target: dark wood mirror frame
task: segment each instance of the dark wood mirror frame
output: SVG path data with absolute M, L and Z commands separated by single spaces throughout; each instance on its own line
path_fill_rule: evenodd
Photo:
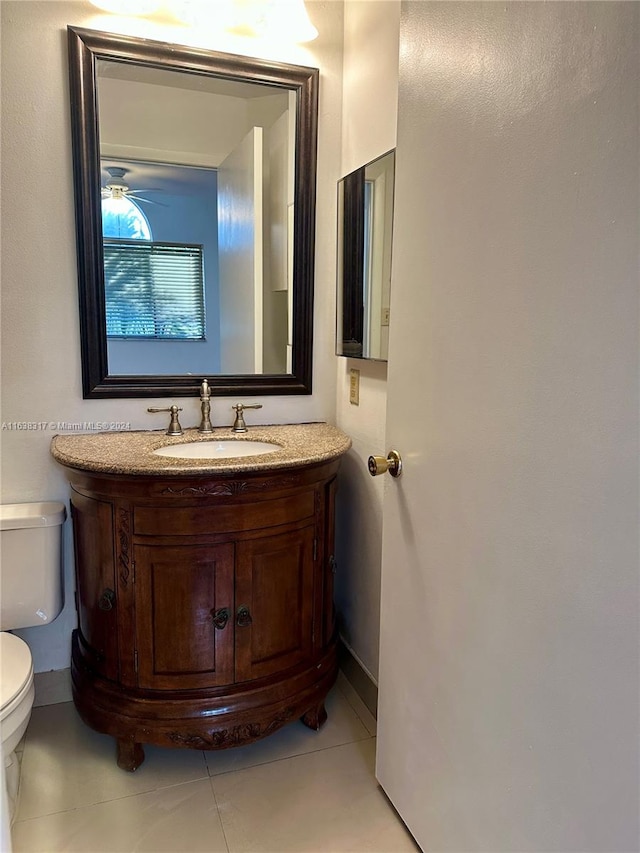
M 393 224 L 393 199 L 395 172 L 395 148 L 344 176 L 338 183 L 337 294 L 336 356 L 387 362 L 387 348 L 380 346 L 372 346 L 369 340 L 372 324 L 370 313 L 372 309 L 371 287 L 367 287 L 365 249 L 368 240 L 368 253 L 372 254 L 374 238 L 379 250 L 388 243 L 386 255 L 386 276 L 380 271 L 374 282 L 379 287 L 379 312 L 383 313 L 384 281 L 387 281 L 386 300 L 387 321 L 379 325 L 388 327 L 388 310 L 391 264 L 391 239 Z M 375 201 L 370 202 L 371 208 L 380 206 L 383 219 L 376 229 L 371 222 L 367 225 L 366 184 L 375 182 L 383 173 L 391 181 L 385 185 L 382 199 L 375 192 Z
M 297 99 L 295 167 L 293 291 L 293 372 L 289 374 L 206 375 L 214 395 L 268 395 L 310 394 L 312 389 L 312 358 L 318 91 L 319 71 L 314 68 L 280 63 L 84 29 L 68 27 L 71 113 L 76 219 L 83 398 L 134 398 L 197 395 L 202 377 L 183 375 L 110 375 L 108 371 L 100 195 L 100 150 L 96 93 L 96 66 L 98 60 L 109 60 L 266 85 L 294 91 Z

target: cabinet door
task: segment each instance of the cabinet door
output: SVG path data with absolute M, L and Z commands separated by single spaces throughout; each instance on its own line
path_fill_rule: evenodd
M 237 682 L 268 676 L 286 669 L 310 657 L 313 643 L 314 547 L 314 525 L 290 532 L 259 538 L 238 543 L 236 573 L 236 655 L 235 676 Z
M 234 547 L 231 543 L 211 546 L 198 545 L 162 546 L 147 545 L 135 547 L 136 575 L 136 620 L 138 675 L 138 686 L 155 689 L 190 689 L 220 685 L 233 681 L 233 639 L 234 623 L 233 569 Z
M 117 610 L 113 539 L 113 509 L 111 503 L 88 498 L 73 491 L 71 499 L 76 573 L 76 603 L 78 615 L 78 639 L 84 658 L 96 672 L 109 679 L 118 680 Z

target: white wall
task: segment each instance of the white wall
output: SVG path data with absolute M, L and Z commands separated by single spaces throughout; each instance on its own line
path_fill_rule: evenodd
M 366 466 L 368 455 L 386 453 L 385 434 L 387 364 L 357 359 L 337 358 L 337 401 L 336 424 L 352 438 L 353 448 L 343 461 L 338 495 L 336 601 L 342 637 L 373 678 L 377 679 L 378 659 L 381 558 L 382 500 L 385 478 L 371 479 Z M 345 3 L 345 37 L 343 73 L 342 176 L 396 147 L 396 134 L 400 3 L 396 0 L 377 0 L 373 2 L 349 0 Z M 360 370 L 360 403 L 357 407 L 349 403 L 349 368 Z
M 316 305 L 314 315 L 314 390 L 312 396 L 260 397 L 262 422 L 335 420 L 335 366 L 332 359 L 335 304 L 335 186 L 341 171 L 341 98 L 343 3 L 308 1 L 307 8 L 321 35 L 307 47 L 266 44 L 254 40 L 214 35 L 210 32 L 100 14 L 87 2 L 5 2 L 0 3 L 2 18 L 2 261 L 2 422 L 130 422 L 132 428 L 158 429 L 159 421 L 145 411 L 148 405 L 166 405 L 168 400 L 82 400 L 81 381 L 66 36 L 67 25 L 114 31 L 319 67 L 321 71 L 320 89 L 316 250 Z M 0 434 L 2 445 L 2 503 L 23 502 L 39 499 L 67 500 L 68 488 L 63 470 L 51 460 L 48 447 L 56 428 L 31 431 L 5 429 Z M 70 663 L 70 633 L 75 624 L 69 523 L 67 523 L 66 605 L 62 615 L 52 625 L 23 631 L 33 652 L 36 671 L 63 668 Z M 212 417 L 215 424 L 230 424 L 232 399 L 214 399 Z M 181 398 L 183 426 L 194 425 L 199 421 L 199 401 Z
M 98 81 L 98 98 L 101 154 L 116 157 L 217 167 L 250 129 L 249 103 L 246 99 L 193 90 L 126 79 L 100 77 Z

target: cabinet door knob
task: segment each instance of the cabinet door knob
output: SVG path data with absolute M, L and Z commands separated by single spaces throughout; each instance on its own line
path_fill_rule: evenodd
M 103 611 L 108 611 L 112 610 L 115 604 L 115 593 L 112 589 L 106 588 L 103 592 L 98 601 L 98 608 Z
M 212 610 L 211 613 L 213 624 L 216 629 L 221 630 L 225 628 L 229 618 L 230 614 L 228 608 L 223 608 L 216 610 Z
M 238 608 L 236 616 L 236 623 L 238 627 L 247 627 L 252 624 L 252 618 L 248 607 L 244 606 Z

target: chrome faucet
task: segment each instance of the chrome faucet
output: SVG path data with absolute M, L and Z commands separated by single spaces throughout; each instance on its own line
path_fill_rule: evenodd
M 243 411 L 246 409 L 258 409 L 262 408 L 262 404 L 246 405 L 240 403 L 232 406 L 232 408 L 236 413 L 236 417 L 231 431 L 238 433 L 247 431 L 247 427 L 243 415 Z
M 200 393 L 201 409 L 202 415 L 200 424 L 197 430 L 201 433 L 209 433 L 213 432 L 213 427 L 210 418 L 210 410 L 211 412 L 210 399 L 211 396 L 209 384 L 206 378 L 201 382 Z

